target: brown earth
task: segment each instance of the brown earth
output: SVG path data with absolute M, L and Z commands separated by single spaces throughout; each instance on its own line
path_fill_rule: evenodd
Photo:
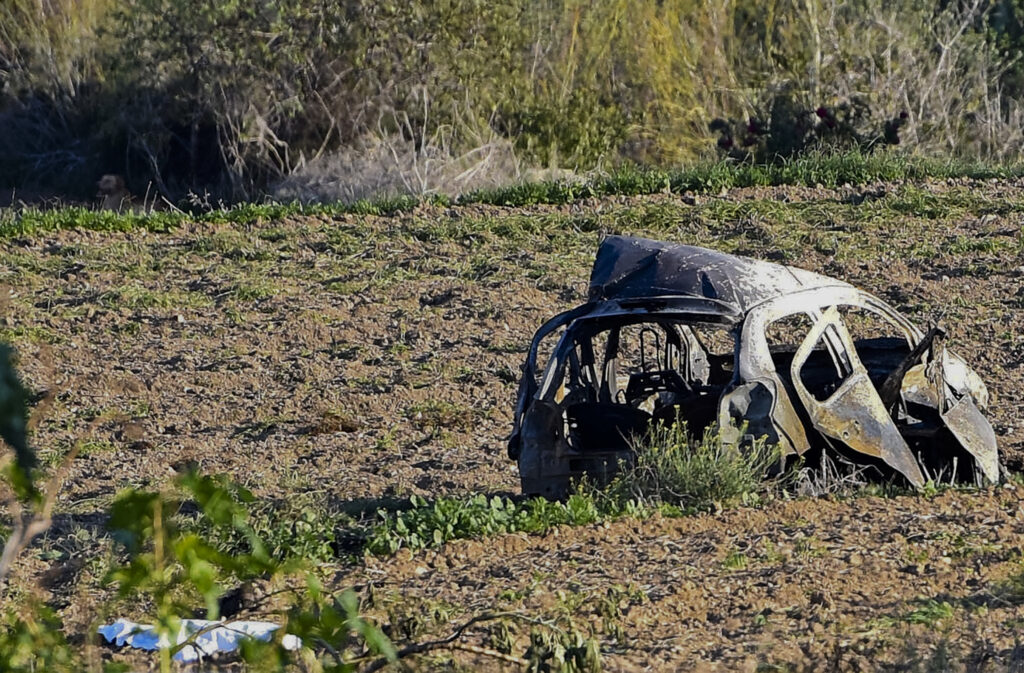
M 851 188 L 756 188 L 710 197 L 607 198 L 560 207 L 427 207 L 397 217 L 296 217 L 249 226 L 190 225 L 169 234 L 68 231 L 0 243 L 0 336 L 17 345 L 23 377 L 38 401 L 34 442 L 47 465 L 56 466 L 76 441 L 82 442 L 59 497 L 55 527 L 25 555 L 6 601 L 40 580 L 72 632 L 84 632 L 109 590 L 98 587 L 106 545 L 101 514 L 119 488 L 161 486 L 185 464 L 232 476 L 264 499 L 311 498 L 341 506 L 403 497 L 517 492 L 517 472 L 504 450 L 521 360 L 533 331 L 544 319 L 583 300 L 591 258 L 602 232 L 639 233 L 792 263 L 838 277 L 878 294 L 921 324 L 941 313 L 952 329 L 951 344 L 989 384 L 991 417 L 1006 464 L 1018 471 L 1024 463 L 1024 415 L 1018 402 L 1024 356 L 1024 234 L 1024 186 L 1012 183 L 953 181 Z M 339 571 L 337 585 L 370 583 L 411 603 L 449 605 L 437 632 L 473 613 L 502 606 L 534 615 L 565 613 L 594 624 L 610 670 L 696 668 L 699 662 L 717 662 L 729 669 L 773 665 L 856 670 L 934 668 L 937 656 L 969 670 L 1007 670 L 1024 617 L 1006 578 L 1021 572 L 1024 520 L 1019 487 L 921 497 L 800 500 L 681 519 L 625 520 L 531 536 L 457 542 L 408 558 L 406 554 Z
M 1021 544 L 1024 540 L 1024 501 L 1019 487 L 980 494 L 949 493 L 928 500 L 912 497 L 785 502 L 760 510 L 742 509 L 679 519 L 627 520 L 580 528 L 562 527 L 545 536 L 507 536 L 497 540 L 453 542 L 436 551 L 373 562 L 344 582 L 374 582 L 375 591 L 412 603 L 453 603 L 472 615 L 497 608 L 532 614 L 571 614 L 606 637 L 609 670 L 695 670 L 701 662 L 727 670 L 786 668 L 796 670 L 948 670 L 937 663 L 944 650 L 953 670 L 1005 670 L 1024 661 L 1024 648 L 1018 645 L 1024 614 L 1020 595 L 1006 585 L 1007 573 L 1020 573 Z

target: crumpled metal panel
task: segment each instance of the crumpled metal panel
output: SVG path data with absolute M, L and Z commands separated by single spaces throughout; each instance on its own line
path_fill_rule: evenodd
M 986 480 L 993 484 L 999 481 L 999 471 L 998 454 L 995 434 L 991 425 L 971 399 L 967 395 L 954 403 L 952 407 L 940 414 L 946 426 L 961 444 L 975 459 L 975 464 L 984 479 L 978 479 L 980 486 Z
M 944 349 L 940 358 L 926 365 L 920 364 L 910 369 L 903 378 L 901 395 L 906 402 L 926 406 L 937 410 L 943 423 L 967 453 L 974 458 L 977 467 L 979 484 L 984 482 L 997 483 L 999 479 L 998 447 L 995 433 L 987 418 L 982 414 L 978 397 L 987 401 L 987 391 L 974 372 L 967 369 L 961 360 Z M 964 387 L 958 391 L 959 399 L 947 394 L 945 389 L 951 378 Z
M 878 458 L 903 475 L 913 486 L 920 487 L 925 484 L 925 479 L 911 451 L 882 402 L 865 369 L 858 359 L 852 357 L 851 371 L 834 392 L 825 400 L 817 400 L 802 384 L 800 371 L 818 340 L 829 330 L 848 353 L 854 350 L 852 339 L 842 323 L 838 312 L 834 307 L 829 309 L 811 329 L 804 342 L 797 350 L 791 366 L 791 377 L 799 397 L 811 418 L 812 425 L 825 436 L 837 441 L 862 454 Z
M 847 283 L 805 270 L 764 261 L 741 257 L 699 247 L 625 236 L 608 236 L 600 245 L 590 279 L 589 301 L 666 296 L 690 296 L 715 300 L 728 305 L 738 312 L 744 312 L 762 302 L 797 291 L 823 287 L 852 287 Z

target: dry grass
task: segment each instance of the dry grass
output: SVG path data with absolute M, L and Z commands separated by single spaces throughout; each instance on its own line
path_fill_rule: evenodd
M 737 138 L 733 153 L 771 161 L 823 142 L 866 146 L 881 142 L 886 122 L 907 115 L 899 130 L 901 153 L 1001 161 L 1020 159 L 1024 122 L 1012 53 L 1020 40 L 1009 29 L 1019 17 L 998 15 L 983 0 L 903 6 L 878 0 L 772 0 L 764 4 L 745 0 L 604 0 L 599 3 L 509 0 L 480 13 L 476 0 L 464 0 L 400 13 L 370 2 L 350 17 L 345 8 L 309 3 L 265 3 L 276 11 L 246 12 L 238 6 L 209 2 L 200 10 L 167 0 L 11 1 L 0 6 L 0 129 L 0 189 L 46 186 L 90 198 L 99 174 L 122 173 L 139 194 L 151 180 L 176 196 L 209 189 L 213 199 L 253 197 L 270 189 L 277 197 L 307 200 L 355 199 L 381 193 L 460 193 L 514 181 L 530 168 L 586 170 L 632 162 L 665 166 L 718 155 L 708 122 L 723 117 L 743 130 L 754 120 L 765 132 Z
M 378 137 L 370 135 L 356 146 L 324 154 L 305 163 L 270 188 L 271 196 L 281 201 L 320 202 L 349 202 L 386 195 L 407 194 L 421 196 L 436 194 L 458 195 L 477 190 L 494 188 L 516 181 L 521 177 L 519 160 L 510 141 L 498 138 L 458 155 L 448 142 L 433 143 L 421 147 L 398 136 Z

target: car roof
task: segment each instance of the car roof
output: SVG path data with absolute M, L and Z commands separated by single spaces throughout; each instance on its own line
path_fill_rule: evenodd
M 733 255 L 695 246 L 677 244 L 636 237 L 614 235 L 605 238 L 599 247 L 590 279 L 589 302 L 638 300 L 647 298 L 682 297 L 706 299 L 725 305 L 737 313 L 744 314 L 757 305 L 789 294 L 806 290 L 829 287 L 855 289 L 848 283 L 799 268 Z

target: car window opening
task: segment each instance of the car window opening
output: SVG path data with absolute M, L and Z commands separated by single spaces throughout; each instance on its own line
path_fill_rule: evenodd
M 733 338 L 724 326 L 699 326 L 700 336 L 693 326 L 664 321 L 616 325 L 599 331 L 580 328 L 565 362 L 566 373 L 555 399 L 565 406 L 565 435 L 571 448 L 582 453 L 593 451 L 629 451 L 636 440 L 644 435 L 652 422 L 669 423 L 684 420 L 691 434 L 699 435 L 716 420 L 718 401 L 723 390 L 732 378 L 733 353 L 710 352 L 704 343 L 721 344 Z

